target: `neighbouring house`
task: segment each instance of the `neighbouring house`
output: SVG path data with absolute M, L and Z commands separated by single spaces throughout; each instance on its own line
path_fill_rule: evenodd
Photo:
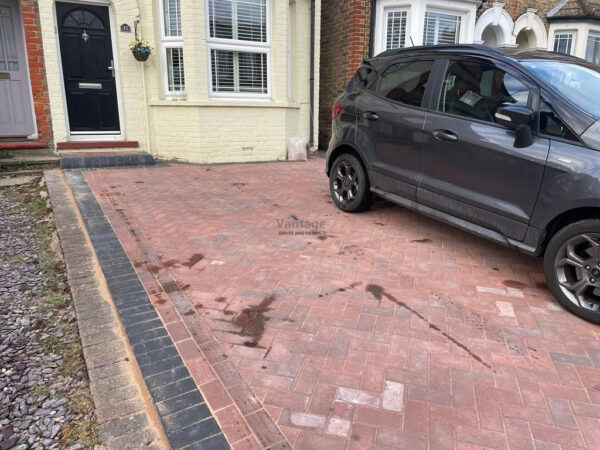
M 550 44 L 548 49 L 583 58 L 595 64 L 600 64 L 600 1 L 582 0 L 561 0 L 548 13 Z
M 568 47 L 568 53 L 584 56 L 587 41 L 600 46 L 600 34 L 597 41 L 593 29 L 595 15 L 593 6 L 576 8 L 578 13 L 576 21 L 571 17 L 561 20 L 558 16 L 571 4 L 592 3 L 586 0 L 561 1 L 557 6 L 554 0 L 507 0 L 503 2 L 472 0 L 331 0 L 323 4 L 321 35 L 321 68 L 319 138 L 319 147 L 326 148 L 331 135 L 331 106 L 363 59 L 389 49 L 413 46 L 464 43 L 477 43 L 496 47 L 509 46 L 513 47 L 562 50 Z M 568 44 L 569 35 L 557 34 L 560 44 L 555 45 L 555 29 L 561 32 L 570 28 L 564 26 L 568 22 L 580 37 L 571 36 L 572 44 Z M 549 39 L 548 23 L 551 27 Z
M 55 147 L 62 152 L 107 149 L 111 151 L 144 150 L 162 158 L 204 163 L 285 159 L 288 141 L 295 136 L 311 142 L 317 137 L 318 85 L 321 0 L 40 0 L 39 4 L 41 28 Z M 145 63 L 135 59 L 128 45 L 136 38 L 148 40 L 154 48 L 153 53 Z M 20 3 L 35 3 L 29 0 Z
M 36 0 L 0 0 L 0 150 L 10 150 L 27 148 L 31 149 L 48 147 L 53 144 L 52 137 L 51 118 L 41 36 L 40 17 Z

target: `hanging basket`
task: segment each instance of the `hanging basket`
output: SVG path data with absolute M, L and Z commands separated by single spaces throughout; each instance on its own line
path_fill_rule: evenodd
M 149 59 L 150 53 L 148 52 L 143 53 L 139 51 L 132 51 L 134 58 L 138 61 L 143 62 Z

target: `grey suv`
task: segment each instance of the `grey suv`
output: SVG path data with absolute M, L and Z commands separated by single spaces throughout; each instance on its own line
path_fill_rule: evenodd
M 388 51 L 364 63 L 333 107 L 333 132 L 328 151 L 326 169 L 334 202 L 343 211 L 358 212 L 368 209 L 375 195 L 529 254 L 544 257 L 545 276 L 553 294 L 563 306 L 581 318 L 600 324 L 600 119 L 600 68 L 573 57 L 540 51 L 498 50 L 476 45 L 420 47 Z

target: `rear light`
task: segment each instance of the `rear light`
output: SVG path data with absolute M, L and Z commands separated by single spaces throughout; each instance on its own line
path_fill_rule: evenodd
M 332 119 L 335 119 L 340 114 L 342 110 L 342 106 L 340 102 L 339 101 L 335 101 L 332 108 Z

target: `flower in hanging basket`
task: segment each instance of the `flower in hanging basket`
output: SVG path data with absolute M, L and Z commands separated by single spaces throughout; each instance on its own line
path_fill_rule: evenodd
M 138 39 L 130 42 L 129 46 L 136 60 L 141 61 L 146 61 L 150 55 L 153 51 L 153 49 L 150 45 L 148 40 L 142 39 Z

